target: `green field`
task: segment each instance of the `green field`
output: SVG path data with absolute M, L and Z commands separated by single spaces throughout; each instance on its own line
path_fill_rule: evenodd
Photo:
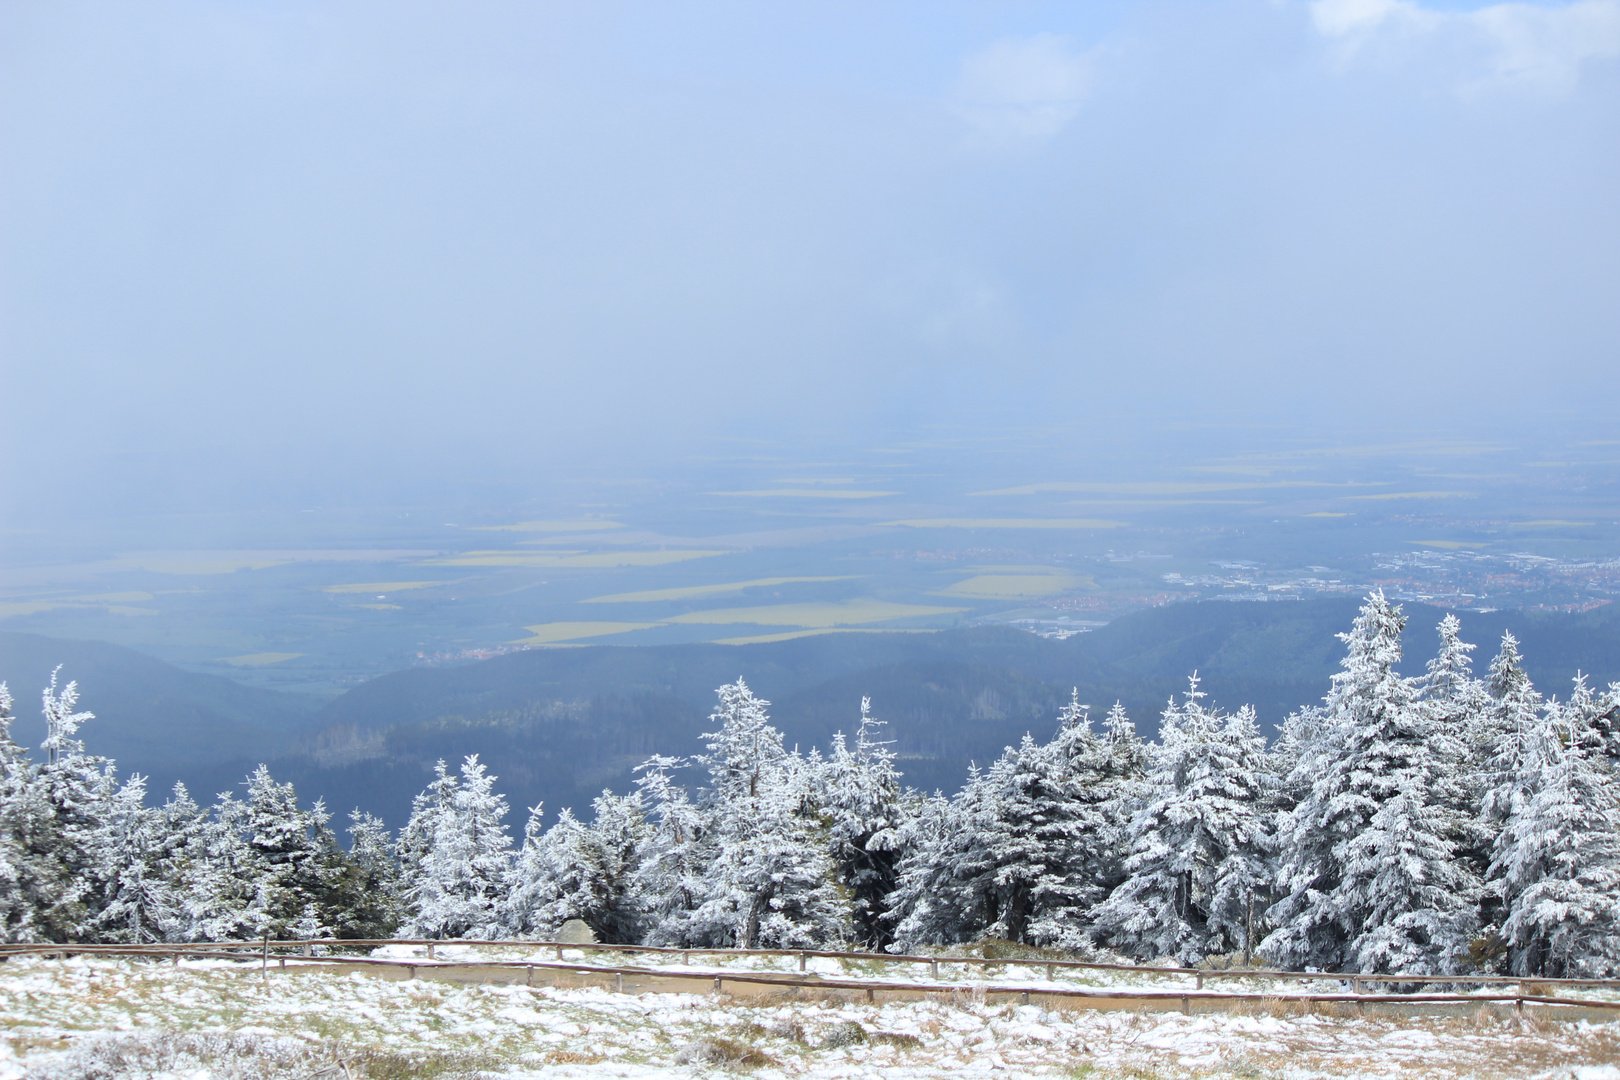
M 301 657 L 303 653 L 271 652 L 263 652 L 232 657 L 220 658 L 220 662 L 236 667 L 247 668 L 264 667 L 281 663 Z
M 1096 589 L 1095 580 L 1088 576 L 1077 576 L 1061 573 L 1033 573 L 1029 574 L 982 574 L 971 577 L 938 591 L 935 595 L 966 599 L 997 600 L 1034 599 L 1082 589 Z
M 549 645 L 646 629 L 659 624 L 597 621 L 565 621 L 525 626 L 531 633 L 530 637 L 517 640 L 512 644 Z
M 923 529 L 940 528 L 991 529 L 1107 529 L 1126 527 L 1129 523 L 1115 520 L 1099 519 L 1017 518 L 980 518 L 953 517 L 945 518 L 907 519 L 884 522 L 883 525 Z
M 712 610 L 685 614 L 666 620 L 671 623 L 716 625 L 743 624 L 813 628 L 828 628 L 952 614 L 967 610 L 959 607 L 939 607 L 899 603 L 869 599 L 857 599 L 839 602 L 786 604 Z
M 538 569 L 648 567 L 661 566 L 678 562 L 727 554 L 717 550 L 666 550 L 662 551 L 635 551 L 567 553 L 510 551 L 476 551 L 450 557 L 425 561 L 420 565 L 433 566 L 530 568 Z
M 471 531 L 554 532 L 591 532 L 623 528 L 622 523 L 610 520 L 602 520 L 582 519 L 584 520 L 525 521 L 512 524 L 491 526 L 470 526 Z
M 902 493 L 895 491 L 885 491 L 803 488 L 805 489 L 772 489 L 710 492 L 710 495 L 738 497 L 776 497 L 830 499 L 864 499 L 894 496 Z
M 612 594 L 584 599 L 584 603 L 667 602 L 742 591 L 751 588 L 764 588 L 787 584 L 831 582 L 855 579 L 861 575 L 839 575 L 834 576 L 782 577 L 753 579 L 745 581 Z
M 395 581 L 393 582 L 376 582 L 332 585 L 324 587 L 323 591 L 335 594 L 384 594 L 432 587 L 445 584 L 447 582 L 435 581 Z

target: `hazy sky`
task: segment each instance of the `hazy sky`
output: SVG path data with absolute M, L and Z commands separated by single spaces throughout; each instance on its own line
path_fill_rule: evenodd
M 1348 432 L 1373 424 L 1568 424 L 1571 409 L 1611 437 L 1620 355 L 1620 0 L 1491 5 L 1373 0 L 1127 3 L 810 3 L 79 3 L 43 0 L 0 5 L 0 386 L 8 506 L 42 484 L 89 487 L 113 475 L 126 497 L 236 475 L 286 488 L 425 470 L 443 476 L 577 468 L 581 459 L 656 460 L 712 435 L 853 435 L 923 426 L 1114 421 L 1139 431 L 1192 415 L 1271 423 L 1283 416 Z

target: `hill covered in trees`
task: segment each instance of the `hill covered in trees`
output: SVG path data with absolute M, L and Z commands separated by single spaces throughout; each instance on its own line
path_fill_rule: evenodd
M 1120 700 L 1149 736 L 1165 703 L 1196 669 L 1213 700 L 1252 703 L 1260 729 L 1270 735 L 1291 711 L 1320 698 L 1339 658 L 1334 634 L 1355 616 L 1353 599 L 1259 604 L 1176 604 L 1128 615 L 1092 632 L 1057 642 L 1000 626 L 927 634 L 836 634 L 745 646 L 696 645 L 535 650 L 464 665 L 417 668 L 382 676 L 329 701 L 243 688 L 217 677 L 191 674 L 114 646 L 0 633 L 0 676 L 14 688 L 42 685 L 57 662 L 84 688 L 86 706 L 99 715 L 96 745 L 163 791 L 182 779 L 195 791 L 241 790 L 242 778 L 262 761 L 304 793 L 339 808 L 363 806 L 397 827 L 408 816 L 410 795 L 429 781 L 436 759 L 458 761 L 472 753 L 501 764 L 502 785 L 516 805 L 585 806 L 604 787 L 629 791 L 635 766 L 652 753 L 686 754 L 706 729 L 715 687 L 743 676 L 772 705 L 772 721 L 790 746 L 827 748 L 865 695 L 885 719 L 907 782 L 922 790 L 956 790 L 974 761 L 984 767 L 1027 732 L 1048 739 L 1073 688 L 1099 711 Z M 1620 677 L 1620 611 L 1608 607 L 1585 613 L 1462 613 L 1464 632 L 1474 641 L 1495 641 L 1509 628 L 1523 642 L 1529 674 L 1538 685 L 1563 686 L 1579 669 L 1601 682 Z M 1402 642 L 1413 664 L 1433 656 L 1441 611 L 1415 607 Z M 43 735 L 32 714 L 18 721 L 19 741 L 34 746 Z
M 0 930 L 9 940 L 181 940 L 264 936 L 549 937 L 567 919 L 583 919 L 604 940 L 712 947 L 857 945 L 901 950 L 991 937 L 1076 950 L 1102 945 L 1145 959 L 1172 956 L 1186 963 L 1239 951 L 1294 969 L 1429 975 L 1481 970 L 1544 977 L 1610 975 L 1620 958 L 1620 682 L 1603 690 L 1577 675 L 1563 700 L 1536 689 L 1514 636 L 1506 633 L 1481 679 L 1453 616 L 1436 626 L 1436 649 L 1420 674 L 1402 674 L 1405 615 L 1376 592 L 1354 613 L 1324 698 L 1289 714 L 1269 744 L 1253 708 L 1217 709 L 1195 673 L 1159 714 L 1156 740 L 1143 741 L 1121 703 L 1096 725 L 1075 691 L 1057 714 L 1051 739 L 1023 736 L 948 797 L 910 787 L 867 699 L 825 752 L 790 748 L 763 700 L 742 680 L 721 686 L 694 754 L 647 756 L 629 794 L 600 793 L 590 820 L 533 806 L 519 840 L 495 775 L 473 754 L 454 771 L 441 759 L 396 837 L 372 814 L 353 811 L 344 848 L 321 801 L 306 807 L 262 765 L 249 778 L 245 800 L 228 793 L 204 810 L 181 785 L 161 807 L 147 806 L 144 778 L 118 780 L 113 762 L 86 752 L 75 686 L 51 683 L 44 696 L 45 738 L 31 758 L 9 737 L 11 698 L 0 691 Z

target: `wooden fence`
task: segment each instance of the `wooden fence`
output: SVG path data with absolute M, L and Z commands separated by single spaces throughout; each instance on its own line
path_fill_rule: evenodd
M 345 965 L 360 969 L 400 969 L 407 977 L 467 975 L 501 972 L 503 981 L 514 981 L 520 971 L 531 986 L 536 972 L 586 976 L 623 991 L 626 979 L 652 990 L 660 983 L 700 984 L 718 994 L 726 986 L 856 992 L 875 1002 L 879 996 L 959 995 L 968 990 L 992 998 L 1040 999 L 1075 1007 L 1119 1007 L 1123 1001 L 1191 1010 L 1195 1004 L 1219 1007 L 1285 1002 L 1368 1005 L 1503 1004 L 1522 1012 L 1526 1004 L 1620 1011 L 1620 1000 L 1560 996 L 1558 990 L 1584 988 L 1620 989 L 1620 980 L 1523 978 L 1487 975 L 1428 976 L 1161 967 L 1024 957 L 927 956 L 817 950 L 684 949 L 646 946 L 525 941 L 418 940 L 404 939 L 324 941 L 247 941 L 164 944 L 0 944 L 0 957 L 34 955 L 51 956 L 82 955 L 168 959 L 177 965 L 182 957 L 227 957 L 259 961 L 267 971 L 272 956 L 283 969 L 290 958 L 298 965 Z M 806 972 L 812 957 L 868 964 L 927 965 L 936 980 L 942 965 L 1043 969 L 1044 984 L 995 985 L 829 976 Z M 1051 985 L 1062 970 L 1142 974 L 1191 980 L 1194 987 L 1079 988 Z M 1204 988 L 1207 980 L 1246 979 L 1275 982 L 1336 982 L 1350 989 L 1335 992 L 1219 991 Z M 689 967 L 693 956 L 796 958 L 799 973 Z M 567 949 L 582 953 L 654 954 L 681 958 L 682 968 L 616 965 L 564 959 Z M 448 959 L 436 954 L 442 948 L 555 950 L 555 959 Z M 1365 986 L 1509 986 L 1512 991 L 1499 993 L 1424 992 L 1368 993 Z M 330 950 L 365 950 L 385 946 L 424 947 L 426 957 L 382 957 L 338 954 Z

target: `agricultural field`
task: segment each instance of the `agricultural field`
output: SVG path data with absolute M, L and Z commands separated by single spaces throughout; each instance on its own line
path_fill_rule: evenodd
M 855 993 L 788 989 L 750 996 L 615 991 L 610 987 L 464 983 L 365 971 L 221 960 L 49 959 L 15 958 L 0 966 L 0 1080 L 76 1078 L 340 1078 L 481 1077 L 674 1078 L 726 1072 L 760 1077 L 963 1076 L 1139 1078 L 1390 1076 L 1620 1079 L 1620 1024 L 1558 1020 L 1480 1006 L 1452 1016 L 1359 1015 L 1347 1007 L 1273 999 L 1228 1012 L 1060 1009 L 987 996 L 984 982 L 929 999 L 867 1002 Z

